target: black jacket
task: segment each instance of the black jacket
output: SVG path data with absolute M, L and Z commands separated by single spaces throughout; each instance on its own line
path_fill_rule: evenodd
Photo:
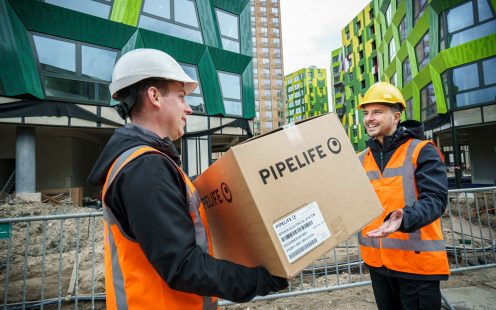
M 415 172 L 415 179 L 418 190 L 418 197 L 413 205 L 404 206 L 403 211 L 403 219 L 399 231 L 406 233 L 413 232 L 429 224 L 442 216 L 446 208 L 448 192 L 446 169 L 436 148 L 432 144 L 427 144 L 420 152 L 417 161 L 417 166 Z M 376 139 L 370 138 L 367 143 L 380 170 L 383 171 L 396 149 L 411 138 L 425 140 L 421 122 L 409 120 L 399 124 L 398 129 L 390 136 L 384 137 L 382 146 Z M 406 278 L 429 280 L 438 280 L 447 279 L 446 275 L 415 275 L 393 271 L 384 267 L 380 268 L 369 267 L 384 274 L 385 273 L 391 276 Z M 388 215 L 385 220 L 389 219 Z
M 215 296 L 237 302 L 247 301 L 258 295 L 262 295 L 287 287 L 287 280 L 271 276 L 263 267 L 249 268 L 226 261 L 216 259 L 204 252 L 196 245 L 194 225 L 187 207 L 186 185 L 174 165 L 160 154 L 145 154 L 130 162 L 121 170 L 107 192 L 105 202 L 107 207 L 111 209 L 126 234 L 136 239 L 149 261 L 169 286 L 173 289 L 205 296 Z M 90 173 L 88 180 L 91 184 L 102 186 L 112 163 L 123 152 L 137 145 L 148 145 L 166 154 L 178 164 L 180 164 L 178 152 L 172 143 L 168 138 L 162 139 L 150 131 L 133 124 L 129 124 L 116 130 Z

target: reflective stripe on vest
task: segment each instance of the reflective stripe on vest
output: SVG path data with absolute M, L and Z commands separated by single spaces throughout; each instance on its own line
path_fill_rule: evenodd
M 159 154 L 171 162 L 180 174 L 186 184 L 188 207 L 190 214 L 194 224 L 196 244 L 200 247 L 203 252 L 212 254 L 211 247 L 205 226 L 200 215 L 201 198 L 192 183 L 184 173 L 168 156 L 149 146 L 137 146 L 122 153 L 115 161 L 109 170 L 105 184 L 102 193 L 102 200 L 104 204 L 103 213 L 107 236 L 104 236 L 108 242 L 111 257 L 105 259 L 110 259 L 111 263 L 112 284 L 115 296 L 115 306 L 119 309 L 135 308 L 137 305 L 128 306 L 125 285 L 125 278 L 119 260 L 119 249 L 116 244 L 114 234 L 111 229 L 112 225 L 118 227 L 118 233 L 119 235 L 136 244 L 136 240 L 126 234 L 110 209 L 105 204 L 105 196 L 108 189 L 118 174 L 125 165 L 134 159 L 146 153 L 154 153 Z M 216 297 L 201 296 L 174 291 L 181 295 L 178 299 L 190 298 L 201 301 L 201 310 L 210 310 L 219 309 Z M 164 287 L 171 291 L 175 292 L 167 286 L 162 278 L 159 279 L 164 282 Z M 177 305 L 177 310 L 185 307 Z M 144 264 L 149 264 L 146 258 Z
M 405 206 L 412 206 L 416 200 L 416 195 L 414 173 L 415 168 L 412 161 L 413 153 L 418 144 L 423 141 L 416 139 L 412 139 L 408 146 L 405 158 L 401 167 L 391 168 L 385 168 L 382 175 L 382 178 L 389 178 L 399 176 L 403 179 L 402 180 L 404 199 Z M 420 234 L 420 230 L 415 230 L 417 231 L 408 234 L 409 240 L 390 238 L 382 238 L 382 248 L 389 249 L 393 249 L 417 251 L 423 252 L 428 251 L 445 251 L 445 245 L 444 240 L 421 240 Z M 359 235 L 359 241 L 361 245 L 376 248 L 381 248 L 380 243 L 371 238 L 363 237 L 361 233 Z M 366 171 L 370 181 L 377 180 L 381 178 L 379 171 Z M 372 152 L 368 148 L 358 156 L 363 166 L 365 156 L 368 152 Z

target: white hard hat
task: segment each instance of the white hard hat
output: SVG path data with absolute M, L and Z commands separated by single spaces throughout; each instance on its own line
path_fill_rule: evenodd
M 198 85 L 198 82 L 192 79 L 187 75 L 179 64 L 169 55 L 159 50 L 153 49 L 141 48 L 130 51 L 122 56 L 115 65 L 112 74 L 112 81 L 109 87 L 111 95 L 115 99 L 119 99 L 118 92 L 121 90 L 138 82 L 150 78 L 163 78 L 168 80 L 172 80 L 184 83 L 184 87 L 186 95 L 191 94 Z

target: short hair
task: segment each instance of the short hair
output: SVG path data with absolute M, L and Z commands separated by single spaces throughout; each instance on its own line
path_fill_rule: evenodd
M 398 112 L 402 113 L 403 109 L 403 105 L 400 103 L 396 103 L 392 105 L 390 104 L 387 105 L 394 111 L 392 112 Z
M 156 78 L 149 78 L 138 82 L 132 85 L 131 87 L 135 87 L 136 91 L 136 96 L 135 103 L 130 112 L 130 117 L 140 112 L 143 106 L 144 99 L 145 99 L 148 93 L 148 89 L 151 87 L 155 87 L 161 91 L 162 95 L 167 95 L 169 90 L 169 85 L 174 81 Z

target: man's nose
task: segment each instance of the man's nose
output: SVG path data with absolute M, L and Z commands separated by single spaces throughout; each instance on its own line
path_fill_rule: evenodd
M 189 104 L 185 101 L 185 111 L 187 115 L 193 114 L 192 113 L 192 109 Z

